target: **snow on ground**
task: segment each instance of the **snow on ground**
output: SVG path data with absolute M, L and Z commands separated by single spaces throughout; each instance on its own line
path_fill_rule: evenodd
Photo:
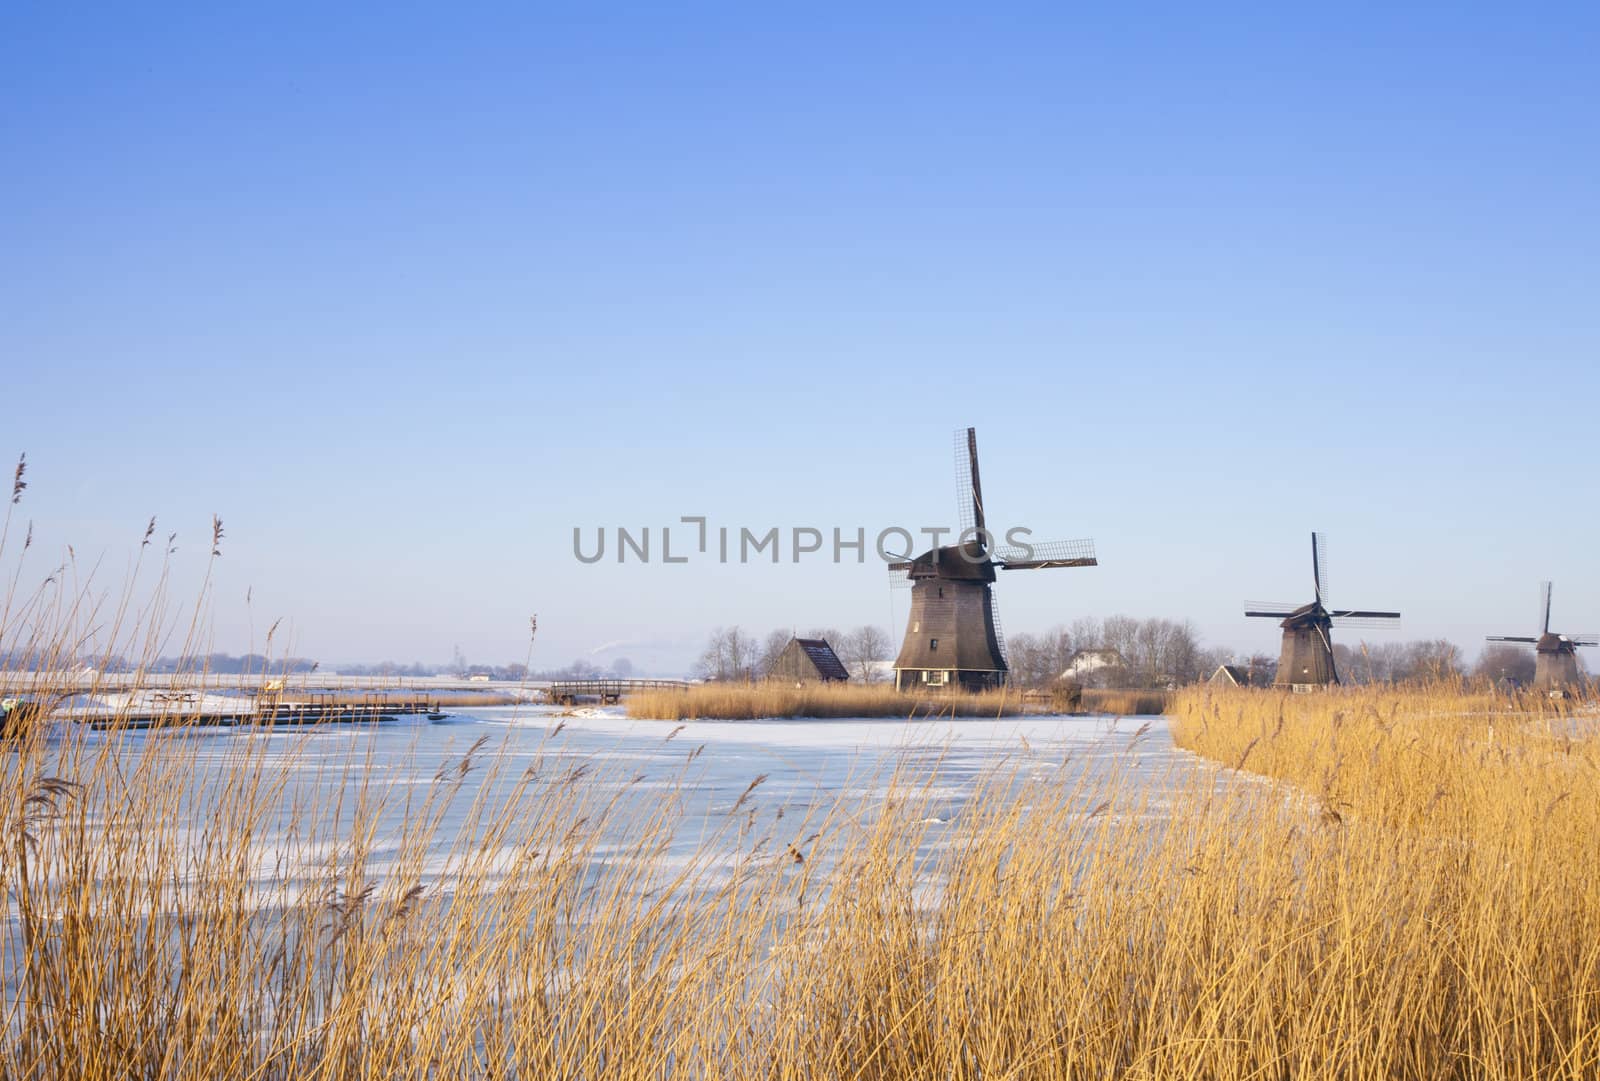
M 171 692 L 159 690 L 137 690 L 75 695 L 55 706 L 57 715 L 87 719 L 112 717 L 129 714 L 158 716 L 166 712 L 176 716 L 200 713 L 211 714 L 247 713 L 255 707 L 254 695 L 236 691 Z

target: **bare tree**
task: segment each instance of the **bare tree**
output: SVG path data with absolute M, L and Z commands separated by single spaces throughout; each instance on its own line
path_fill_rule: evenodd
M 1245 663 L 1246 675 L 1250 685 L 1254 687 L 1269 687 L 1275 682 L 1278 664 L 1278 658 L 1269 654 L 1257 653 L 1249 656 Z
M 1141 687 L 1159 687 L 1174 686 L 1192 682 L 1199 678 L 1202 656 L 1193 626 L 1187 621 L 1180 623 L 1164 619 L 1149 619 L 1141 621 L 1129 621 L 1132 626 L 1126 642 L 1120 649 L 1127 667 L 1129 682 Z M 1119 621 L 1128 617 L 1113 617 Z
M 1408 644 L 1407 654 L 1408 666 L 1408 678 L 1435 681 L 1458 678 L 1462 673 L 1461 652 L 1457 646 L 1445 639 L 1419 640 Z
M 1131 686 L 1137 684 L 1136 641 L 1139 629 L 1139 621 L 1131 616 L 1115 615 L 1102 620 L 1099 648 L 1112 651 L 1122 658 L 1125 667 L 1120 671 L 1105 670 L 1106 680 L 1113 686 Z
M 1225 647 L 1212 647 L 1199 650 L 1197 662 L 1198 673 L 1195 679 L 1202 679 L 1207 678 L 1224 664 L 1232 663 L 1234 653 Z
M 779 657 L 792 639 L 792 635 L 787 630 L 774 630 L 767 635 L 760 649 L 758 658 L 755 665 L 756 673 L 764 677 L 768 675 Z
M 1361 642 L 1353 647 L 1340 642 L 1333 646 L 1334 661 L 1341 682 L 1349 684 L 1392 683 L 1413 680 L 1436 680 L 1456 678 L 1462 674 L 1463 667 L 1460 649 L 1446 639 L 1375 643 Z
M 877 626 L 863 625 L 844 635 L 836 650 L 854 678 L 864 683 L 875 682 L 879 677 L 877 663 L 889 659 L 891 647 L 889 636 Z
M 1059 626 L 1042 634 L 1021 633 L 1007 638 L 1007 649 L 1012 681 L 1028 688 L 1041 688 L 1049 686 L 1062 677 L 1073 654 L 1073 636 L 1064 628 Z
M 1104 646 L 1104 634 L 1102 621 L 1092 615 L 1077 618 L 1065 631 L 1075 650 L 1097 648 Z
M 755 641 L 740 628 L 735 626 L 714 630 L 697 665 L 697 671 L 703 678 L 727 681 L 752 679 L 759 654 Z
M 812 628 L 800 636 L 811 639 L 824 640 L 837 649 L 843 641 L 846 635 L 836 628 L 828 628 L 824 629 Z
M 1494 680 L 1509 680 L 1521 685 L 1531 684 L 1536 668 L 1536 657 L 1533 649 L 1509 643 L 1491 643 L 1482 650 L 1474 667 L 1474 674 Z
M 1007 643 L 1008 662 L 1012 681 L 1025 688 L 1037 688 L 1052 678 L 1046 674 L 1043 661 L 1044 645 L 1042 637 L 1027 633 L 1019 633 L 1008 636 Z

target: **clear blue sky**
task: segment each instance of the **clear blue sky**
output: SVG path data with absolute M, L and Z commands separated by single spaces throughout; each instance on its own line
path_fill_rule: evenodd
M 216 579 L 216 646 L 238 652 L 277 615 L 292 620 L 297 651 L 328 659 L 522 659 L 527 614 L 540 613 L 539 664 L 630 654 L 643 668 L 674 670 L 716 623 L 765 628 L 898 620 L 880 566 L 581 566 L 570 556 L 572 527 L 659 525 L 696 512 L 731 525 L 921 525 L 952 521 L 950 429 L 978 426 L 991 513 L 1049 536 L 1096 538 L 1102 568 L 1010 577 L 999 595 L 1012 632 L 1113 612 L 1191 617 L 1211 643 L 1270 647 L 1273 628 L 1240 618 L 1243 599 L 1299 600 L 1308 590 L 1307 532 L 1332 534 L 1336 601 L 1405 609 L 1404 637 L 1448 635 L 1464 644 L 1532 622 L 1536 579 L 1555 578 L 1558 623 L 1600 628 L 1594 422 L 1600 386 L 1600 20 L 1594 7 L 1147 8 L 644 6 L 633 8 L 262 5 L 258 8 L 34 5 L 0 14 L 0 351 L 6 407 L 0 451 L 29 453 L 39 575 L 69 542 L 119 577 L 151 513 L 180 533 L 180 586 L 197 576 L 213 511 L 229 533 Z

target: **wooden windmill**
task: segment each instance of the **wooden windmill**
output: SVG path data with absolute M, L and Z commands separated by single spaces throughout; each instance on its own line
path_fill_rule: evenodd
M 897 689 L 907 690 L 950 687 L 976 691 L 1004 683 L 1008 669 L 1003 636 L 992 594 L 998 571 L 1050 569 L 1098 565 L 1092 541 L 1082 540 L 1029 545 L 996 545 L 988 532 L 981 488 L 975 428 L 956 432 L 955 453 L 960 531 L 956 544 L 931 549 L 912 560 L 890 564 L 891 574 L 911 588 L 911 603 L 904 643 L 894 664 Z
M 1337 683 L 1338 677 L 1331 642 L 1331 629 L 1335 626 L 1383 626 L 1400 618 L 1399 612 L 1350 609 L 1330 609 L 1325 607 L 1326 543 L 1322 534 L 1312 533 L 1313 602 L 1301 606 L 1247 602 L 1246 617 L 1278 619 L 1283 630 L 1282 645 L 1275 685 L 1306 689 Z
M 1583 684 L 1576 651 L 1578 647 L 1600 646 L 1600 636 L 1590 634 L 1576 635 L 1562 635 L 1550 631 L 1552 584 L 1546 581 L 1540 583 L 1542 622 L 1542 631 L 1537 637 L 1517 636 L 1488 636 L 1486 641 L 1530 644 L 1534 645 L 1536 660 L 1533 687 L 1538 690 L 1558 691 Z

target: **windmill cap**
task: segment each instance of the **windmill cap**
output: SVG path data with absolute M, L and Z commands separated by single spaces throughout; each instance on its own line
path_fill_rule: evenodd
M 968 580 L 992 582 L 996 579 L 994 567 L 985 550 L 978 542 L 974 541 L 963 545 L 945 546 L 925 552 L 914 559 L 908 575 L 913 579 L 936 578 L 946 580 Z

